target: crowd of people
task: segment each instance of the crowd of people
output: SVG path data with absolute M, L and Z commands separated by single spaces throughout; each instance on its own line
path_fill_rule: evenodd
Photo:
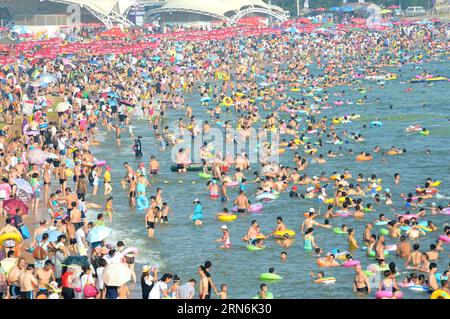
M 401 67 L 419 60 L 430 61 L 448 52 L 447 41 L 448 24 L 396 26 L 379 32 L 356 30 L 348 33 L 284 34 L 278 36 L 267 34 L 251 37 L 233 37 L 219 41 L 177 43 L 163 39 L 157 49 L 120 55 L 111 60 L 107 55 L 91 56 L 85 48 L 68 57 L 22 59 L 0 66 L 0 103 L 2 126 L 0 138 L 0 213 L 3 225 L 0 231 L 1 258 L 0 291 L 2 298 L 126 299 L 131 297 L 127 283 L 137 280 L 135 272 L 135 251 L 120 241 L 113 245 L 107 239 L 115 220 L 114 198 L 118 192 L 112 180 L 122 174 L 119 169 L 95 158 L 95 148 L 103 146 L 97 138 L 100 131 L 114 137 L 119 148 L 124 136 L 134 140 L 133 153 L 142 162 L 137 169 L 124 160 L 124 174 L 119 183 L 127 192 L 131 209 L 145 210 L 144 225 L 149 238 L 154 237 L 157 224 L 169 223 L 174 214 L 169 201 L 164 200 L 164 184 L 151 184 L 149 176 L 156 177 L 162 165 L 154 154 L 173 148 L 179 149 L 174 165 L 174 174 L 185 174 L 194 169 L 206 175 L 210 200 L 219 197 L 224 205 L 235 205 L 236 213 L 225 207 L 216 217 L 221 221 L 229 221 L 259 208 L 257 201 L 318 200 L 321 209 L 310 208 L 300 226 L 305 252 L 315 255 L 319 267 L 353 266 L 355 273 L 353 290 L 360 295 L 378 291 L 383 298 L 400 298 L 401 289 L 412 286 L 449 296 L 448 275 L 450 267 L 437 269 L 437 261 L 445 257 L 445 246 L 450 237 L 449 224 L 434 225 L 433 217 L 450 213 L 450 204 L 426 205 L 426 201 L 438 199 L 440 181 L 418 176 L 419 187 L 397 200 L 376 174 L 361 171 L 353 176 L 343 163 L 342 172 L 323 173 L 319 176 L 308 176 L 309 163 L 325 164 L 349 154 L 364 162 L 407 152 L 396 147 L 367 149 L 360 154 L 341 145 L 348 138 L 355 147 L 365 140 L 362 134 L 343 130 L 341 124 L 359 120 L 357 115 L 331 119 L 321 115 L 325 110 L 345 104 L 366 104 L 370 98 L 364 93 L 371 87 L 363 78 L 379 77 L 378 82 L 402 77 L 387 71 L 385 67 Z M 198 268 L 198 279 L 183 281 L 174 273 L 160 273 L 155 265 L 144 265 L 140 279 L 143 299 L 180 298 L 228 298 L 227 284 L 216 286 L 211 277 L 211 262 L 207 261 Z M 228 142 L 242 142 L 250 139 L 254 128 L 260 133 L 280 131 L 276 143 L 265 141 L 259 146 L 261 169 L 252 173 L 248 153 L 223 154 L 204 141 L 200 150 L 201 163 L 192 163 L 190 150 L 176 145 L 186 137 L 208 139 L 211 126 L 220 125 Z M 264 236 L 256 219 L 242 239 L 249 249 L 264 249 L 266 240 L 274 236 L 283 250 L 280 257 L 286 263 L 295 233 L 284 224 L 282 216 L 278 216 L 271 232 Z M 396 208 L 397 216 L 383 214 L 367 223 L 364 233 L 356 235 L 349 221 L 339 226 L 339 216 L 366 220 L 379 205 Z M 348 252 L 325 247 L 313 232 L 317 226 L 348 237 Z M 366 271 L 352 256 L 352 251 L 363 248 L 377 260 Z M 392 251 L 405 260 L 404 267 L 412 273 L 402 280 L 394 262 L 386 263 L 386 251 Z M 221 225 L 220 249 L 232 249 L 231 226 Z M 200 196 L 196 194 L 191 218 L 195 225 L 202 225 L 203 214 Z M 184 112 L 175 128 L 161 124 L 167 113 Z M 413 242 L 424 236 L 436 236 L 436 241 L 428 249 Z M 134 136 L 135 119 L 148 121 L 149 129 Z M 157 141 L 154 149 L 144 150 L 141 141 L 144 134 Z M 262 284 L 256 298 L 272 298 L 267 285 Z M 292 151 L 292 163 L 276 161 L 277 155 Z M 195 106 L 185 102 L 186 95 L 197 95 L 200 101 Z M 350 90 L 360 91 L 362 98 L 353 101 L 346 96 Z M 311 275 L 319 283 L 327 278 L 323 270 Z M 398 241 L 394 248 L 385 246 L 385 235 Z M 401 175 L 397 172 L 392 178 L 392 186 L 401 185 Z M 233 114 L 234 121 L 219 122 L 224 113 Z M 93 220 L 88 218 L 89 209 L 102 211 Z M 238 195 L 234 198 L 229 185 L 239 185 Z M 201 122 L 197 115 L 206 111 L 210 119 Z M 104 195 L 104 205 L 89 199 Z M 147 199 L 147 188 L 155 188 L 156 194 Z M 368 279 L 380 275 L 379 287 Z M 387 226 L 379 236 L 374 226 Z M 88 32 L 83 39 L 96 42 Z M 34 83 L 45 76 L 52 80 Z

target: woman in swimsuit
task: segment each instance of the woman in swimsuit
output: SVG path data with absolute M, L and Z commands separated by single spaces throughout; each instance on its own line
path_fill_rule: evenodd
M 51 179 L 51 175 L 50 164 L 48 163 L 46 163 L 44 167 L 43 175 L 44 187 L 44 198 L 48 198 L 49 188 L 50 190 Z
M 349 232 L 348 238 L 349 250 L 353 250 L 358 248 L 359 247 L 357 242 L 354 236 L 355 234 L 355 233 L 354 229 L 349 229 L 348 234 Z
M 396 300 L 396 293 L 400 292 L 399 288 L 396 281 L 395 276 L 390 270 L 386 270 L 383 274 L 385 278 L 381 281 L 379 287 L 379 291 L 388 291 L 392 292 L 392 298 Z
M 175 274 L 173 280 L 173 282 L 169 290 L 169 297 L 172 299 L 179 299 L 179 289 L 180 277 Z
M 228 229 L 226 225 L 224 225 L 221 227 L 223 234 L 221 238 L 216 241 L 218 242 L 222 242 L 225 244 L 219 248 L 223 249 L 227 249 L 231 248 L 231 242 L 229 233 Z
M 106 202 L 105 205 L 105 212 L 108 216 L 109 217 L 109 221 L 112 222 L 112 214 L 114 213 L 113 206 L 113 197 L 109 197 Z

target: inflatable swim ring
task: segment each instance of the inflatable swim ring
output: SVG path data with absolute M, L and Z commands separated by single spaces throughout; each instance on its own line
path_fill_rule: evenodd
M 358 161 L 369 161 L 373 160 L 373 157 L 371 156 L 360 155 L 356 156 L 355 160 Z
M 381 226 L 389 224 L 388 223 L 388 221 L 379 221 L 374 224 L 377 226 Z
M 273 200 L 277 198 L 277 196 L 276 195 L 272 193 L 269 193 L 265 192 L 267 193 L 262 193 L 256 196 L 255 199 L 259 201 L 266 199 Z
M 360 261 L 358 260 L 353 260 L 345 262 L 341 265 L 344 267 L 349 268 L 353 267 L 357 265 L 360 265 Z
M 249 212 L 257 212 L 261 210 L 262 210 L 263 206 L 262 204 L 258 203 L 256 204 L 254 204 L 250 205 Z M 237 206 L 233 206 L 232 211 L 237 212 L 238 209 Z
M 338 227 L 334 227 L 333 230 L 335 234 L 346 234 L 348 233 L 342 230 L 342 229 Z
M 368 257 L 372 257 L 374 258 L 376 254 L 375 255 L 375 250 L 374 252 L 373 250 L 369 252 Z M 385 250 L 384 253 L 385 258 L 387 256 L 389 256 L 389 251 Z
M 440 237 L 439 235 L 439 239 L 446 243 L 450 243 L 450 237 L 445 235 L 441 235 Z
M 370 122 L 370 127 L 373 128 L 379 128 L 383 126 L 382 122 L 378 121 L 374 121 Z
M 376 297 L 376 299 L 391 298 L 393 297 L 393 295 L 392 291 L 377 291 L 375 295 Z M 396 298 L 399 299 L 401 299 L 403 297 L 403 293 L 401 292 L 397 292 L 396 294 Z
M 258 251 L 263 250 L 265 249 L 254 245 L 252 245 L 248 244 L 246 247 L 247 250 L 252 251 Z
M 320 283 L 327 284 L 334 283 L 336 282 L 336 278 L 334 277 L 322 277 L 324 278 L 317 279 L 316 278 L 315 283 Z
M 288 229 L 287 229 L 283 231 L 278 231 L 274 232 L 274 236 L 277 237 L 284 238 L 285 233 L 286 234 L 290 237 L 289 238 L 295 237 L 295 231 Z
M 149 206 L 149 201 L 148 199 L 145 195 L 141 195 L 136 198 L 136 206 L 137 210 L 144 210 L 148 208 Z
M 212 175 L 207 173 L 201 172 L 197 174 L 199 175 L 198 176 L 202 178 L 208 179 L 212 178 Z
M 232 221 L 237 219 L 237 215 L 231 214 L 225 214 L 221 215 L 218 215 L 218 219 L 221 221 Z
M 450 299 L 450 295 L 446 292 L 440 289 L 434 291 L 431 295 L 430 299 Z
M 233 105 L 233 100 L 229 97 L 224 97 L 223 101 L 222 102 L 224 105 L 228 107 Z
M 20 235 L 16 233 L 5 233 L 0 236 L 0 246 L 3 246 L 4 241 L 7 240 L 14 240 L 18 245 L 22 240 L 22 239 Z
M 261 275 L 260 273 L 259 279 L 262 280 L 269 281 L 282 280 L 282 277 L 279 275 L 275 273 L 262 273 Z
M 273 294 L 270 292 L 266 292 L 266 299 L 274 299 Z M 256 295 L 258 296 L 254 296 L 253 299 L 262 299 L 260 295 Z

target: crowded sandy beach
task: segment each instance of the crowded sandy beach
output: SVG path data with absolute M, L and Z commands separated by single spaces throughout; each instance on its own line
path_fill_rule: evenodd
M 208 30 L 175 28 L 160 33 L 145 27 L 129 29 L 92 24 L 76 28 L 62 28 L 67 39 L 43 36 L 33 39 L 15 34 L 20 41 L 0 47 L 0 299 L 276 299 L 280 298 L 449 299 L 450 195 L 448 160 L 450 153 L 449 24 L 438 19 L 398 20 L 369 26 L 363 18 L 335 22 L 319 22 L 303 17 L 264 27 L 223 26 Z M 3 34 L 13 35 L 13 30 L 2 30 Z

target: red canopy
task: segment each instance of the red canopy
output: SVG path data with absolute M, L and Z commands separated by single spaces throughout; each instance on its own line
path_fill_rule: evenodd
M 9 57 L 4 56 L 0 56 L 0 65 L 10 64 L 15 62 L 15 60 Z
M 390 9 L 397 9 L 400 7 L 397 5 L 392 5 L 386 8 Z
M 267 24 L 267 18 L 257 16 L 254 16 L 250 17 L 246 17 L 242 18 L 238 21 L 238 25 L 257 26 L 266 26 Z
M 326 9 L 322 7 L 318 8 L 313 9 L 313 11 L 323 12 L 327 10 L 328 9 Z
M 351 21 L 356 24 L 365 24 L 366 20 L 365 22 L 365 19 L 361 18 L 352 18 Z
M 298 18 L 297 21 L 298 23 L 303 24 L 311 24 L 311 21 L 309 19 L 301 17 L 302 18 Z
M 122 31 L 119 27 L 114 27 L 110 29 L 102 32 L 100 33 L 99 34 L 100 37 L 125 37 L 128 35 Z

